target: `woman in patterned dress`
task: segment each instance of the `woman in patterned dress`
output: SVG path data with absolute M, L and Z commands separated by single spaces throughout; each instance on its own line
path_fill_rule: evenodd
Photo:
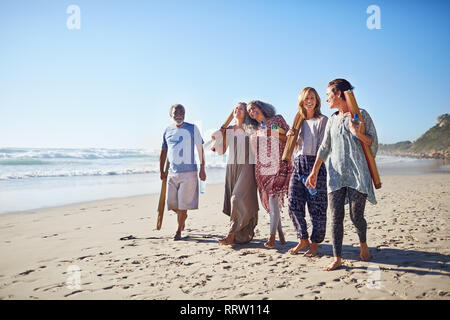
M 270 235 L 268 240 L 264 245 L 268 248 L 275 248 L 275 242 L 276 232 L 278 229 L 279 239 L 281 244 L 286 243 L 282 229 L 280 213 L 281 208 L 284 202 L 284 198 L 288 193 L 289 182 L 292 171 L 292 162 L 282 162 L 282 156 L 286 142 L 286 136 L 279 131 L 287 132 L 290 128 L 282 116 L 276 114 L 275 108 L 271 105 L 258 100 L 255 100 L 248 103 L 247 108 L 250 117 L 258 122 L 255 133 L 251 136 L 251 145 L 256 155 L 255 174 L 257 184 L 261 202 L 263 206 L 270 215 Z

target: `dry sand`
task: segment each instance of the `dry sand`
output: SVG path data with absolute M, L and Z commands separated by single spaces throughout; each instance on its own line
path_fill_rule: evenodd
M 409 176 L 383 176 L 383 189 L 376 191 L 378 202 L 375 206 L 367 203 L 368 241 L 372 257 L 370 262 L 359 261 L 359 245 L 357 235 L 346 212 L 343 252 L 344 268 L 327 273 L 321 269 L 332 260 L 329 216 L 327 235 L 317 257 L 292 256 L 287 251 L 297 243 L 294 229 L 285 208 L 282 214 L 283 226 L 288 243 L 271 250 L 262 246 L 268 236 L 269 222 L 267 212 L 260 210 L 255 239 L 250 244 L 227 247 L 218 245 L 217 239 L 225 235 L 228 228 L 228 217 L 222 213 L 223 185 L 209 185 L 205 195 L 201 195 L 199 210 L 189 212 L 183 240 L 176 242 L 172 240 L 176 226 L 176 216 L 166 211 L 161 231 L 155 230 L 158 195 L 151 195 L 99 201 L 0 216 L 0 299 L 450 299 L 450 237 L 449 232 L 450 174 L 429 174 Z M 79 267 L 80 286 L 76 287 L 76 274 L 69 271 Z

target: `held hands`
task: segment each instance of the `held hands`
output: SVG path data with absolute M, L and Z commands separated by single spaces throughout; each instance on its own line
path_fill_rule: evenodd
M 317 179 L 317 173 L 311 172 L 309 176 L 307 178 L 305 182 L 306 187 L 310 189 L 314 188 L 316 187 Z
M 160 172 L 160 179 L 162 180 L 166 179 L 168 174 L 167 174 L 164 172 Z

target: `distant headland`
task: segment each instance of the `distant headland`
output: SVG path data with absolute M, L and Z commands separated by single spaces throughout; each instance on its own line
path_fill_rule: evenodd
M 431 128 L 427 131 L 414 142 L 408 141 L 404 141 L 393 144 L 379 144 L 379 150 L 380 154 L 412 157 L 423 158 L 446 159 L 450 159 L 450 116 L 448 113 L 438 116 L 436 125 Z

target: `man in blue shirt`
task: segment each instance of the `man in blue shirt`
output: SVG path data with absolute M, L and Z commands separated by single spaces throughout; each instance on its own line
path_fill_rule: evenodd
M 178 228 L 173 240 L 181 240 L 181 232 L 184 228 L 187 217 L 187 210 L 191 210 L 198 209 L 198 200 L 199 192 L 197 174 L 197 165 L 195 161 L 195 148 L 197 148 L 198 153 L 201 164 L 198 176 L 202 181 L 206 181 L 205 165 L 203 147 L 203 140 L 197 127 L 193 124 L 184 122 L 185 112 L 185 108 L 180 104 L 175 104 L 170 109 L 170 115 L 174 122 L 173 124 L 167 127 L 163 135 L 163 140 L 160 158 L 160 173 L 161 179 L 165 179 L 164 166 L 167 158 L 170 165 L 169 173 L 167 179 L 168 188 L 167 202 L 168 210 L 172 210 L 177 213 L 178 219 Z

